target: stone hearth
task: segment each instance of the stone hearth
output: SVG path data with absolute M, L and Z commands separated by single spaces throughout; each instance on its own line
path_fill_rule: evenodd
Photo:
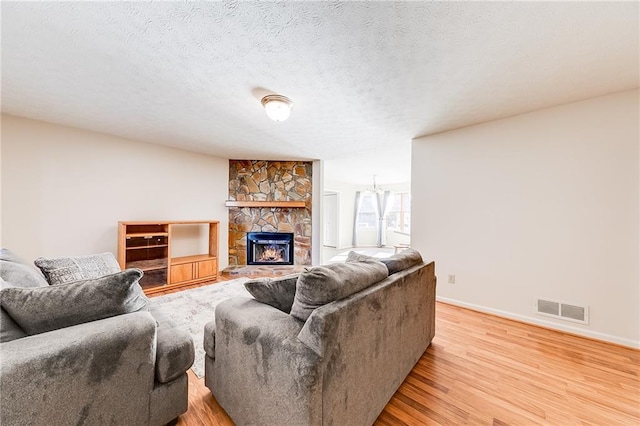
M 247 232 L 294 232 L 294 265 L 311 265 L 311 235 L 312 162 L 286 161 L 229 160 L 229 201 L 304 201 L 306 207 L 298 208 L 266 207 L 230 207 L 229 212 L 229 266 L 231 271 L 236 266 L 247 266 L 246 251 L 247 242 L 246 240 Z
M 295 273 L 303 272 L 306 266 L 295 266 L 297 265 L 290 266 L 260 265 L 261 266 L 253 265 L 241 265 L 239 266 L 229 266 L 222 271 L 222 275 L 232 278 L 245 277 L 276 277 L 283 276 Z

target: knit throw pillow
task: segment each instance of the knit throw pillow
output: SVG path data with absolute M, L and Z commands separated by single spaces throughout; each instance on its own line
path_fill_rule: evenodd
M 112 253 L 108 253 L 97 254 L 86 256 L 71 257 L 49 258 L 39 257 L 33 262 L 42 272 L 46 278 L 50 285 L 54 285 L 88 279 L 97 278 L 115 273 L 121 270 L 119 265 Z

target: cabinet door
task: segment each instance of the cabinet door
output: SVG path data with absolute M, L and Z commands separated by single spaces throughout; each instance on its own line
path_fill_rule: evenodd
M 185 281 L 189 281 L 194 279 L 194 267 L 193 263 L 184 263 L 186 264 L 173 265 L 171 266 L 170 279 L 172 284 Z
M 217 276 L 217 259 L 209 259 L 211 260 L 199 261 L 197 264 L 197 278 L 213 277 Z

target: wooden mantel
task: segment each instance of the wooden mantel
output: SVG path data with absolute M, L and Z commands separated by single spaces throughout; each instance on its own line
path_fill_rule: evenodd
M 226 207 L 238 207 L 242 208 L 244 207 L 267 208 L 305 208 L 306 206 L 305 201 L 242 201 L 228 200 L 224 203 Z

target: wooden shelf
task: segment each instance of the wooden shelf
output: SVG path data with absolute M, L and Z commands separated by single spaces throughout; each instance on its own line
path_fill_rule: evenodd
M 133 225 L 134 226 L 138 225 L 147 226 L 153 225 L 164 226 L 168 224 L 196 224 L 215 223 L 219 223 L 219 221 L 205 220 L 201 221 L 195 220 L 190 220 L 186 221 L 164 221 L 160 222 L 138 221 L 134 221 L 118 222 L 129 226 Z
M 144 271 L 149 271 L 154 270 L 163 269 L 167 268 L 167 262 L 165 258 L 161 259 L 157 259 L 134 261 L 126 263 L 126 268 L 136 268 L 140 269 Z
M 242 201 L 228 200 L 224 203 L 226 207 L 247 207 L 270 208 L 302 208 L 306 207 L 306 201 Z
M 164 282 L 160 282 L 156 283 L 152 283 L 147 285 L 142 285 L 145 295 L 152 295 L 157 293 L 161 293 L 165 292 L 169 290 L 178 289 L 185 286 L 185 285 L 185 283 L 168 284 Z M 190 285 L 193 283 L 188 283 L 186 285 Z
M 141 282 L 141 286 L 145 294 L 153 293 L 154 288 L 155 289 L 161 289 L 159 290 L 155 290 L 156 292 L 162 290 L 160 291 L 165 291 L 165 288 L 162 287 L 166 285 L 164 281 L 147 281 L 149 282 L 142 284 Z
M 132 233 L 126 234 L 126 239 L 138 237 L 148 237 L 165 236 L 169 236 L 168 232 L 153 232 L 149 233 Z
M 163 244 L 159 245 L 142 246 L 130 247 L 126 247 L 126 250 L 130 250 L 147 249 L 155 248 L 168 247 L 168 244 Z

